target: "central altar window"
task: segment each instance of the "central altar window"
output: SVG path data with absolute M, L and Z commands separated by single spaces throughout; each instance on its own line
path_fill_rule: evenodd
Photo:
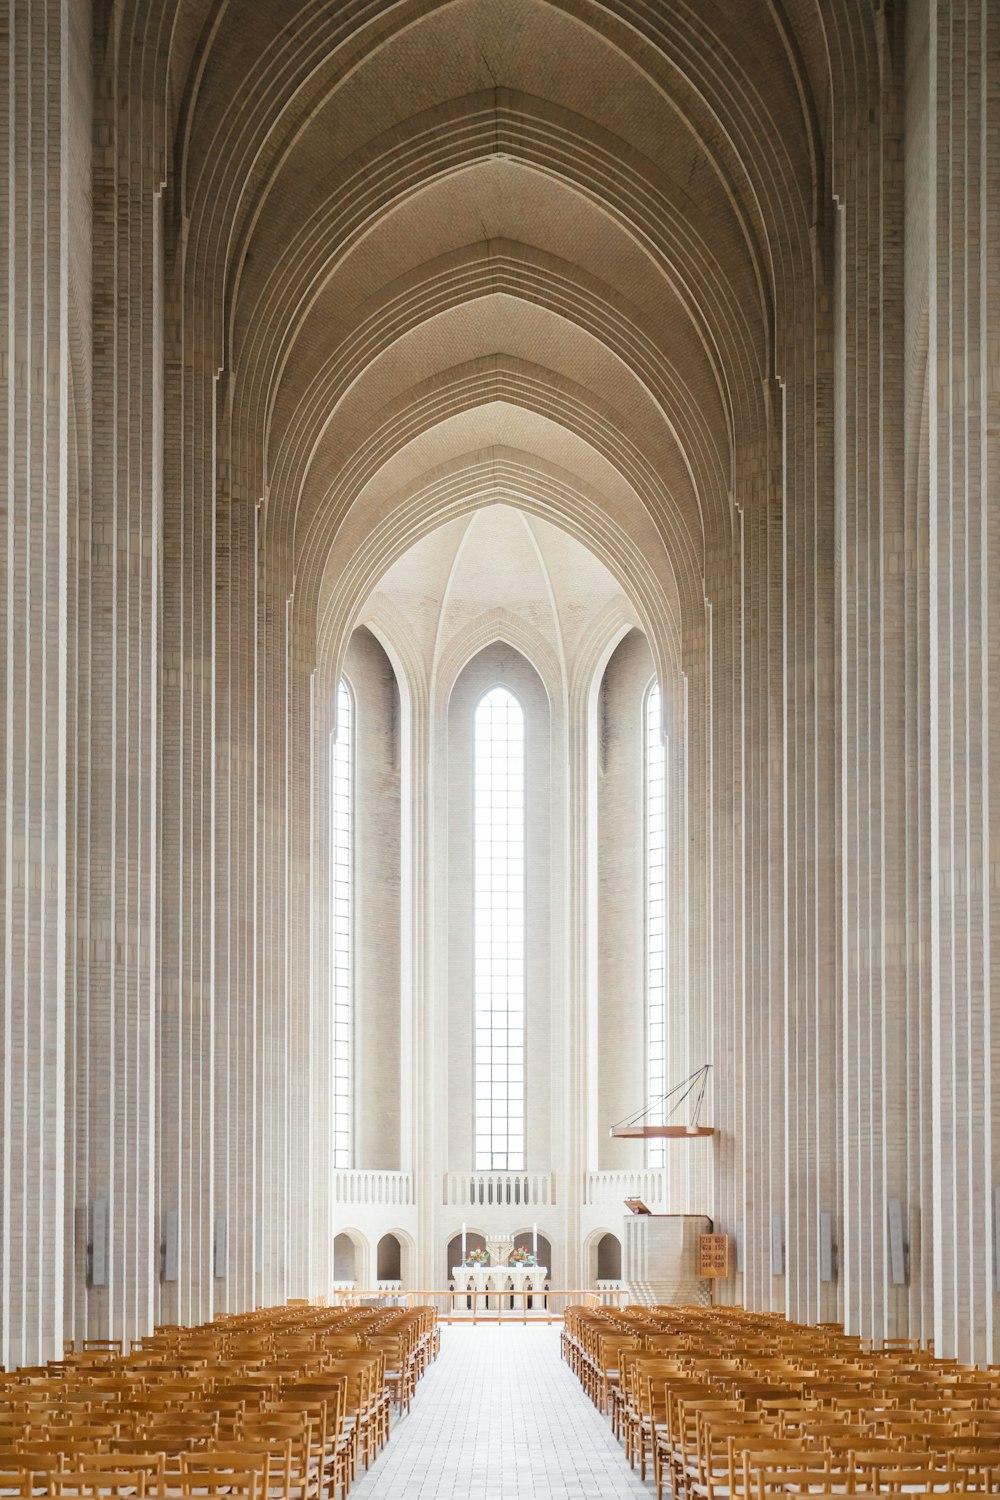
M 525 720 L 521 704 L 507 689 L 497 686 L 482 696 L 475 710 L 473 784 L 474 820 L 473 864 L 475 1061 L 475 1169 L 522 1169 L 524 1161 L 525 896 Z

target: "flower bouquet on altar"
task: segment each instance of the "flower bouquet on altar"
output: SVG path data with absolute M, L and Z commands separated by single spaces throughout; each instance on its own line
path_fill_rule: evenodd
M 464 1266 L 488 1266 L 490 1260 L 488 1252 L 483 1248 L 477 1247 L 468 1252 L 464 1262 Z
M 513 1266 L 533 1266 L 537 1264 L 536 1258 L 534 1254 L 524 1246 L 519 1246 L 512 1251 L 508 1258 L 508 1265 Z

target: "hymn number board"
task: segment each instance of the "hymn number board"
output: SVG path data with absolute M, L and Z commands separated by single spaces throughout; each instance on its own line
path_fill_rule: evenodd
M 729 1274 L 729 1237 L 724 1234 L 705 1234 L 698 1237 L 698 1277 L 709 1279 L 726 1278 Z

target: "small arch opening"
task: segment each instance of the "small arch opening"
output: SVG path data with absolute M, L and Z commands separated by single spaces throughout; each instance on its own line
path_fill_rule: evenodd
M 376 1253 L 377 1279 L 379 1283 L 389 1281 L 402 1282 L 402 1245 L 394 1233 L 388 1233 L 379 1240 Z
M 622 1276 L 622 1246 L 617 1236 L 611 1233 L 605 1233 L 597 1244 L 597 1282 L 612 1281 L 620 1281 Z
M 340 1233 L 334 1239 L 334 1278 L 337 1283 L 356 1283 L 358 1266 L 357 1246 L 351 1236 L 345 1233 Z

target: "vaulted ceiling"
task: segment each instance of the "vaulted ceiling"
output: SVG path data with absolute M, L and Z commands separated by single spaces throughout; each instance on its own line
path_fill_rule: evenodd
M 500 500 L 559 525 L 595 553 L 624 587 L 659 651 L 679 661 L 686 626 L 698 622 L 712 588 L 708 559 L 732 555 L 736 512 L 755 502 L 743 456 L 762 448 L 771 379 L 782 374 L 777 324 L 792 328 L 814 301 L 826 168 L 821 128 L 833 65 L 831 35 L 851 36 L 837 6 L 757 0 L 736 4 L 506 0 L 353 4 L 263 0 L 161 0 L 135 9 L 145 28 L 122 13 L 119 46 L 132 24 L 136 63 L 145 67 L 158 24 L 171 32 L 163 175 L 169 178 L 173 256 L 182 257 L 187 324 L 211 368 L 224 376 L 233 487 L 262 504 L 267 553 L 288 570 L 302 614 L 341 641 L 380 575 L 423 533 L 473 508 Z

